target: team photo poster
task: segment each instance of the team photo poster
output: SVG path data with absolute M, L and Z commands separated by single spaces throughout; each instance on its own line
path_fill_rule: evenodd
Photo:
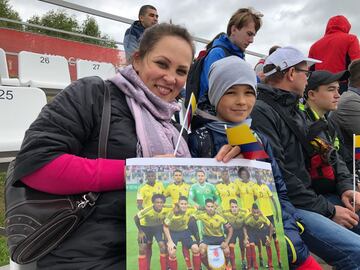
M 287 252 L 281 216 L 281 211 L 270 163 L 244 159 L 237 159 L 225 164 L 212 159 L 158 158 L 135 158 L 126 160 L 126 202 L 127 270 L 142 269 L 194 269 L 206 269 L 205 265 L 211 269 L 225 269 L 225 264 L 234 266 L 238 269 L 288 269 Z

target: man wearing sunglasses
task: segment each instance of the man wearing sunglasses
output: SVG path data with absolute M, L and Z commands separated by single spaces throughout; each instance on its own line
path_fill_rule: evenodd
M 341 200 L 342 206 L 334 204 L 324 194 L 318 194 L 315 190 L 308 170 L 310 162 L 310 153 L 312 148 L 307 139 L 308 133 L 308 126 L 303 113 L 299 109 L 298 105 L 299 99 L 303 96 L 307 84 L 307 80 L 311 73 L 308 69 L 310 65 L 321 62 L 315 59 L 305 57 L 298 49 L 291 47 L 284 47 L 278 49 L 266 59 L 264 64 L 265 84 L 258 84 L 258 99 L 252 113 L 252 127 L 256 130 L 265 133 L 268 137 L 288 190 L 290 200 L 296 208 L 296 215 L 305 228 L 302 237 L 311 251 L 323 259 L 329 264 L 339 269 L 360 269 L 360 238 L 359 234 L 360 230 L 358 224 L 359 216 L 353 212 L 350 195 L 353 196 L 351 181 L 336 186 L 335 193 Z M 360 202 L 360 194 L 355 192 L 356 200 Z M 353 229 L 355 233 L 349 230 Z

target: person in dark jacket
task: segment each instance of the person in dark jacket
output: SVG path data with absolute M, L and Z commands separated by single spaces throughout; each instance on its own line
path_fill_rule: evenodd
M 252 127 L 266 134 L 272 147 L 274 155 L 284 179 L 290 200 L 296 208 L 296 213 L 300 216 L 305 228 L 302 238 L 313 253 L 324 259 L 328 264 L 333 265 L 340 269 L 360 269 L 360 259 L 358 255 L 360 251 L 359 218 L 354 212 L 358 210 L 359 206 L 360 194 L 352 191 L 352 184 L 347 177 L 336 183 L 336 191 L 328 196 L 316 193 L 312 186 L 312 180 L 307 169 L 308 160 L 307 153 L 308 146 L 302 143 L 300 138 L 307 135 L 307 127 L 305 118 L 298 108 L 299 98 L 303 96 L 309 73 L 308 66 L 319 60 L 307 58 L 297 49 L 292 47 L 284 47 L 278 49 L 266 59 L 264 67 L 265 81 L 266 85 L 258 85 L 258 100 L 251 115 L 253 119 Z M 356 195 L 356 209 L 353 209 L 352 204 L 353 195 Z M 334 197 L 338 202 L 333 202 Z
M 360 134 L 360 59 L 353 61 L 349 67 L 350 76 L 349 81 L 349 86 L 348 91 L 341 96 L 339 102 L 338 109 L 330 114 L 329 120 L 335 124 L 339 127 L 344 137 L 345 144 L 348 150 L 352 152 L 353 146 L 353 134 Z
M 16 160 L 14 177 L 21 183 L 40 191 L 55 194 L 76 194 L 88 192 L 100 192 L 100 197 L 96 203 L 94 212 L 77 229 L 73 234 L 43 258 L 37 262 L 37 269 L 63 270 L 96 269 L 118 270 L 126 268 L 126 251 L 125 178 L 125 162 L 126 158 L 173 155 L 176 141 L 180 135 L 178 129 L 170 122 L 174 112 L 181 109 L 175 100 L 184 84 L 194 55 L 194 47 L 190 34 L 183 27 L 167 24 L 160 24 L 145 30 L 138 52 L 134 53 L 133 64 L 121 69 L 117 76 L 104 83 L 99 77 L 87 77 L 74 82 L 55 97 L 53 101 L 46 105 L 27 131 L 20 151 Z M 111 122 L 108 140 L 108 151 L 106 160 L 97 158 L 97 152 L 104 91 L 105 86 L 111 90 Z M 182 138 L 176 157 L 190 157 L 186 141 Z
M 311 134 L 309 140 L 311 140 L 317 150 L 320 150 L 317 143 L 325 143 L 321 145 L 327 145 L 329 151 L 333 151 L 333 159 L 338 161 L 337 155 L 340 158 L 338 166 L 342 167 L 344 161 L 350 173 L 353 171 L 353 160 L 352 153 L 348 150 L 344 144 L 344 140 L 339 128 L 328 120 L 328 113 L 336 110 L 337 108 L 340 97 L 339 88 L 339 81 L 343 81 L 348 79 L 350 75 L 349 71 L 343 71 L 338 73 L 334 73 L 324 70 L 313 71 L 309 79 L 304 94 L 304 98 L 306 101 L 305 107 L 301 108 L 305 114 Z M 348 173 L 338 175 L 339 170 L 335 170 L 335 177 L 353 177 Z M 342 173 L 347 170 L 341 169 Z
M 217 61 L 211 66 L 209 74 L 209 96 L 210 102 L 216 109 L 216 116 L 203 112 L 197 111 L 203 118 L 203 126 L 193 131 L 189 136 L 189 146 L 192 157 L 214 157 L 221 147 L 229 146 L 224 125 L 231 127 L 244 123 L 250 125 L 251 121 L 249 117 L 256 100 L 256 74 L 249 64 L 243 60 L 235 56 L 231 56 Z M 309 255 L 309 251 L 299 235 L 299 230 L 296 223 L 297 219 L 295 208 L 290 202 L 287 196 L 286 187 L 277 164 L 273 156 L 270 145 L 266 136 L 259 132 L 254 132 L 254 134 L 261 143 L 269 157 L 262 161 L 271 163 L 274 179 L 278 194 L 282 210 L 282 216 L 285 234 L 290 240 L 288 247 L 289 264 L 291 268 L 304 269 L 321 269 L 313 258 Z
M 327 24 L 324 36 L 314 43 L 309 50 L 309 57 L 315 58 L 321 60 L 321 63 L 316 63 L 313 67 L 314 70 L 326 70 L 335 73 L 342 71 L 347 70 L 350 63 L 354 60 L 360 58 L 360 48 L 359 41 L 356 35 L 349 33 L 351 25 L 346 17 L 342 15 L 338 15 L 330 18 Z M 344 92 L 347 88 L 347 81 L 346 81 L 340 83 L 340 94 Z
M 141 37 L 146 28 L 150 27 L 158 23 L 158 15 L 157 11 L 155 7 L 151 5 L 144 5 L 139 9 L 138 19 L 131 24 L 130 28 L 127 29 L 124 36 L 124 40 L 123 40 L 127 63 L 131 63 L 131 58 L 134 52 L 138 49 Z

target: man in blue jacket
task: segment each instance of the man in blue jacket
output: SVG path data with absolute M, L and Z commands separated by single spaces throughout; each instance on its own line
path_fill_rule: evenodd
M 123 43 L 124 43 L 124 47 L 126 56 L 127 63 L 130 63 L 132 55 L 137 48 L 138 48 L 141 37 L 146 28 L 150 27 L 158 23 L 158 15 L 157 11 L 155 7 L 151 5 L 144 5 L 140 8 L 138 16 L 139 20 L 134 21 L 130 27 L 126 30 Z
M 200 80 L 199 108 L 202 109 L 201 103 L 209 104 L 207 93 L 209 88 L 208 75 L 211 65 L 216 61 L 230 55 L 236 55 L 243 59 L 245 58 L 245 50 L 254 40 L 256 34 L 260 28 L 262 23 L 261 18 L 263 16 L 261 13 L 257 12 L 250 8 L 240 8 L 233 14 L 228 23 L 227 32 L 214 40 L 211 51 L 209 52 L 204 60 L 204 64 L 202 70 Z

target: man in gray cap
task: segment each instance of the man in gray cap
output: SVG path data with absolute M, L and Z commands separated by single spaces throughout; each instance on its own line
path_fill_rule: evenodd
M 307 141 L 307 124 L 303 114 L 298 107 L 299 98 L 303 96 L 309 74 L 309 66 L 320 61 L 305 57 L 298 49 L 291 47 L 284 47 L 278 49 L 266 59 L 264 65 L 265 85 L 258 85 L 258 99 L 252 114 L 253 121 L 251 126 L 267 135 L 287 187 L 290 200 L 296 208 L 296 213 L 301 219 L 305 229 L 302 237 L 312 252 L 319 256 L 329 264 L 339 269 L 360 269 L 360 238 L 359 234 L 360 230 L 358 224 L 359 216 L 353 212 L 359 208 L 359 203 L 354 210 L 351 203 L 354 194 L 357 202 L 360 202 L 360 196 L 358 192 L 353 193 L 351 180 L 336 183 L 336 192 L 330 195 L 338 196 L 339 204 L 331 202 L 325 194 L 319 194 L 313 189 L 311 177 L 307 169 L 309 164 L 311 148 Z

